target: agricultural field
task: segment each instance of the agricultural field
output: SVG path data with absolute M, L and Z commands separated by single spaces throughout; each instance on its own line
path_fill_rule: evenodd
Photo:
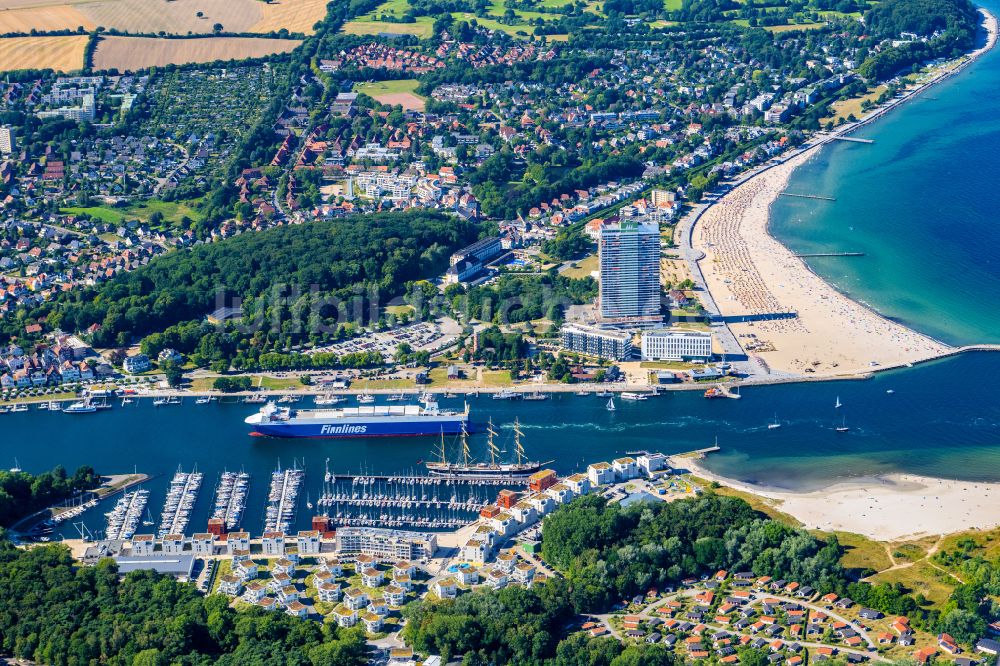
M 280 0 L 269 4 L 259 0 L 68 0 L 61 2 L 50 0 L 0 0 L 0 33 L 40 30 L 75 30 L 81 26 L 88 30 L 99 26 L 137 33 L 203 34 L 213 32 L 215 24 L 221 24 L 226 31 L 267 33 L 285 28 L 291 32 L 313 33 L 312 26 L 325 16 L 326 0 Z
M 23 69 L 43 69 L 48 68 L 63 72 L 78 70 L 83 67 L 84 52 L 88 39 L 87 35 L 70 36 L 17 37 L 11 38 L 0 38 L 0 71 L 11 71 Z
M 133 71 L 150 67 L 172 64 L 199 63 L 260 57 L 292 51 L 302 43 L 298 40 L 284 40 L 264 38 L 214 37 L 191 39 L 159 39 L 155 38 L 110 36 L 101 39 L 94 55 L 94 69 L 99 70 L 116 69 L 120 71 Z
M 413 79 L 379 81 L 368 83 L 359 83 L 354 86 L 354 92 L 365 94 L 384 104 L 391 105 L 401 105 L 404 110 L 424 110 L 426 99 L 414 92 L 419 84 L 419 80 Z

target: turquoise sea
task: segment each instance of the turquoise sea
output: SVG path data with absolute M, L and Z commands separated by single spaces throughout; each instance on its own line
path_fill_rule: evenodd
M 866 257 L 808 259 L 811 267 L 841 290 L 912 327 L 951 344 L 1000 341 L 1000 50 L 996 47 L 963 72 L 935 86 L 853 135 L 874 140 L 874 145 L 840 142 L 828 147 L 792 175 L 786 191 L 835 197 L 833 203 L 783 197 L 773 206 L 771 228 L 776 237 L 799 253 L 861 251 Z M 983 3 L 996 14 L 1000 8 L 996 1 Z
M 782 198 L 775 207 L 773 230 L 796 251 L 864 251 L 864 258 L 810 260 L 814 269 L 853 296 L 915 328 L 951 343 L 1000 342 L 1000 50 L 995 50 L 968 69 L 866 128 L 858 135 L 875 140 L 874 145 L 838 144 L 829 147 L 793 175 L 789 191 L 836 196 L 834 203 Z M 1000 354 L 977 353 L 880 374 L 871 380 L 815 383 L 747 388 L 741 400 L 704 400 L 699 392 L 680 392 L 638 403 L 619 403 L 618 412 L 608 413 L 601 398 L 562 395 L 545 402 L 502 402 L 481 398 L 471 402 L 474 419 L 506 426 L 520 418 L 529 454 L 566 473 L 638 449 L 680 452 L 719 443 L 723 451 L 709 456 L 708 465 L 717 472 L 741 480 L 789 488 L 815 488 L 840 478 L 896 471 L 981 481 L 1000 481 Z M 59 463 L 71 469 L 89 463 L 105 474 L 138 470 L 155 476 L 148 483 L 151 514 L 157 520 L 169 479 L 179 464 L 205 472 L 205 482 L 188 531 L 203 530 L 219 473 L 225 469 L 250 471 L 253 480 L 243 527 L 260 532 L 269 471 L 297 460 L 307 471 L 299 512 L 299 526 L 307 523 L 306 495 L 317 498 L 327 458 L 333 471 L 406 472 L 430 456 L 434 442 L 425 440 L 272 440 L 248 437 L 242 421 L 255 407 L 241 404 L 195 405 L 189 398 L 183 406 L 155 408 L 148 401 L 95 414 L 74 416 L 40 411 L 0 415 L 0 464 L 38 472 Z M 105 506 L 84 516 L 91 530 L 103 527 Z M 776 416 L 783 427 L 770 431 L 766 425 Z M 483 435 L 473 436 L 473 447 L 482 449 Z M 834 431 L 843 422 L 851 428 L 847 434 Z

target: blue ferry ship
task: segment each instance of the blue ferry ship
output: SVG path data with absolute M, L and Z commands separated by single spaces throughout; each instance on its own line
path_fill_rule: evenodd
M 267 403 L 259 412 L 245 419 L 245 423 L 252 427 L 250 435 L 286 438 L 350 438 L 373 437 L 435 436 L 460 434 L 468 426 L 469 410 L 467 404 L 464 411 L 442 410 L 432 403 L 424 407 L 413 405 L 345 407 L 336 409 L 298 410 Z

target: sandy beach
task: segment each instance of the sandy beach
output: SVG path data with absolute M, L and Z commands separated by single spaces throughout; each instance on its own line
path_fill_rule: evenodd
M 841 481 L 822 489 L 803 492 L 795 492 L 743 483 L 722 477 L 706 469 L 701 461 L 692 459 L 677 460 L 678 467 L 689 469 L 697 475 L 736 489 L 774 500 L 776 508 L 797 518 L 808 529 L 845 531 L 860 534 L 881 541 L 892 541 L 915 537 L 946 534 L 973 529 L 989 529 L 1000 525 L 1000 484 L 939 479 L 905 474 L 892 474 Z
M 709 289 L 723 315 L 731 320 L 743 317 L 759 319 L 746 323 L 730 323 L 730 328 L 747 351 L 762 358 L 774 370 L 801 374 L 809 369 L 817 375 L 851 375 L 932 358 L 949 351 L 949 347 L 887 319 L 838 292 L 809 269 L 805 263 L 768 233 L 769 208 L 785 187 L 791 172 L 817 152 L 818 147 L 808 150 L 738 186 L 703 214 L 693 232 L 693 247 L 706 255 L 699 263 Z
M 698 219 L 691 236 L 691 247 L 705 256 L 697 262 L 720 313 L 730 321 L 729 328 L 746 351 L 766 364 L 769 369 L 795 375 L 821 377 L 848 376 L 932 359 L 953 351 L 950 347 L 888 319 L 837 291 L 809 269 L 805 262 L 771 236 L 768 229 L 771 205 L 786 187 L 791 173 L 818 152 L 832 137 L 826 137 L 814 145 L 738 185 L 708 209 Z M 987 37 L 984 46 L 965 57 L 959 66 L 945 70 L 899 99 L 869 113 L 862 121 L 842 130 L 847 132 L 899 105 L 915 93 L 954 73 L 995 45 L 997 36 L 997 19 L 982 9 Z

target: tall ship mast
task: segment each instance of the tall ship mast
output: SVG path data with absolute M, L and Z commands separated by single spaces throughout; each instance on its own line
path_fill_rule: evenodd
M 495 441 L 498 435 L 491 419 L 487 426 L 487 450 L 489 461 L 477 462 L 472 457 L 469 446 L 467 429 L 463 426 L 460 436 L 461 455 L 460 459 L 452 461 L 448 459 L 443 431 L 438 450 L 436 452 L 438 460 L 425 462 L 429 475 L 454 478 L 528 477 L 549 462 L 530 461 L 525 452 L 522 441 L 523 434 L 518 421 L 513 424 L 516 462 L 503 462 L 501 450 Z

